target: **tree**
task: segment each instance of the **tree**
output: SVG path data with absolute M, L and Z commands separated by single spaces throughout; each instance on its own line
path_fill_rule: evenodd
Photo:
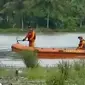
M 35 1 L 35 0 L 33 0 L 30 2 L 28 1 L 28 3 L 30 3 L 31 4 L 32 3 L 31 7 L 27 9 L 31 9 L 31 11 L 33 12 L 33 14 L 39 16 L 43 17 L 44 16 L 45 17 L 46 16 L 46 19 L 47 19 L 47 28 L 49 28 L 49 18 L 51 17 L 52 11 L 55 9 L 53 7 L 55 7 L 54 5 L 55 5 L 54 3 L 55 3 L 56 0 L 54 1 L 53 0 L 37 0 Z M 27 1 L 26 1 L 27 2 Z M 32 2 L 33 2 L 33 3 Z

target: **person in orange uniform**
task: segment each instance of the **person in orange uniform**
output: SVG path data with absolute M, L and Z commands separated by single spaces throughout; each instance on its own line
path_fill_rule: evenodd
M 78 46 L 77 49 L 85 49 L 85 41 L 82 36 L 79 36 L 78 38 L 80 41 Z
M 35 44 L 36 34 L 33 28 L 29 27 L 30 29 L 26 36 L 23 40 L 24 42 L 27 38 L 29 42 L 29 47 L 35 47 L 34 42 Z

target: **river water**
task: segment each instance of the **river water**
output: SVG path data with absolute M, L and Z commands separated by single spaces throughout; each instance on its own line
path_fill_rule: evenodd
M 58 33 L 54 34 L 49 34 L 45 35 L 47 34 L 40 35 L 42 34 L 37 34 L 37 38 L 35 43 L 36 47 L 46 47 L 51 48 L 49 47 L 56 48 L 68 48 L 73 47 L 73 48 L 77 47 L 78 43 L 79 42 L 77 37 L 79 36 L 83 36 L 85 39 L 85 34 L 83 33 Z M 15 59 L 11 57 L 10 56 L 11 52 L 11 48 L 12 44 L 15 44 L 17 39 L 22 40 L 24 37 L 24 35 L 8 34 L 1 34 L 0 37 L 0 65 L 2 66 L 6 66 L 21 67 L 25 67 L 25 65 L 21 59 Z M 55 65 L 61 61 L 63 60 L 59 59 L 51 59 L 53 60 L 47 59 L 40 59 L 39 62 L 41 66 L 51 66 Z M 19 42 L 25 45 L 28 45 L 28 42 L 26 41 L 22 42 Z M 65 59 L 65 61 L 69 61 L 70 62 L 74 60 L 69 59 L 71 60 L 66 59 L 68 60 Z

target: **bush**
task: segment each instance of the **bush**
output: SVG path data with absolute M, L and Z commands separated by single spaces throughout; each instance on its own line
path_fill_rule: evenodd
M 51 74 L 51 77 L 50 75 L 46 81 L 46 84 L 49 85 L 64 85 L 65 83 L 64 75 L 59 72 L 55 72 Z
M 62 73 L 64 75 L 65 81 L 67 79 L 69 75 L 70 67 L 69 63 L 65 61 L 61 61 L 63 62 L 58 64 L 58 68 L 61 74 Z
M 38 65 L 37 52 L 35 51 L 21 51 L 20 54 L 21 55 L 23 60 L 27 67 L 32 67 L 32 68 Z
M 46 80 L 47 85 L 66 85 L 65 82 L 66 81 L 67 81 L 69 77 L 69 73 L 70 67 L 69 63 L 65 61 L 66 62 L 62 61 L 62 63 L 59 63 L 57 69 L 56 68 L 55 72 L 51 73 L 51 76 L 48 76 L 47 82 Z

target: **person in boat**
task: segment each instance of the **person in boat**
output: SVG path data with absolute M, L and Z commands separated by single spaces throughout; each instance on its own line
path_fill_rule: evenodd
M 82 36 L 79 36 L 78 38 L 80 41 L 78 46 L 77 49 L 85 49 L 85 41 Z
M 27 38 L 29 42 L 29 47 L 36 47 L 34 45 L 36 37 L 36 33 L 35 33 L 34 29 L 29 26 L 30 29 L 26 36 L 23 40 L 24 42 Z

